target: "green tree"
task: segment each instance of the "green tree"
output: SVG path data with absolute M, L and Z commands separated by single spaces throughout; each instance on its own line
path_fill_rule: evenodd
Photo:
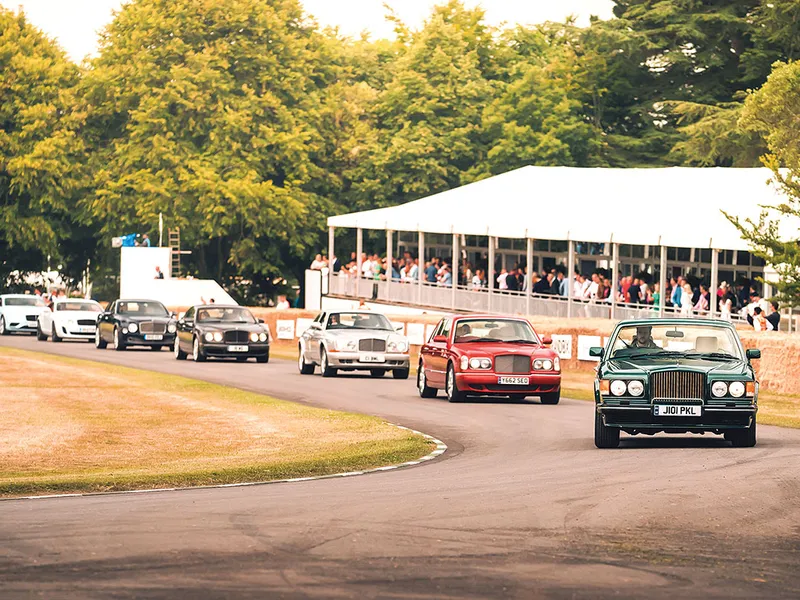
M 777 285 L 779 299 L 794 306 L 800 305 L 800 245 L 797 238 L 797 227 L 800 217 L 800 140 L 797 135 L 797 121 L 800 116 L 800 62 L 778 63 L 764 86 L 747 98 L 742 117 L 742 127 L 751 128 L 761 133 L 770 151 L 764 158 L 765 165 L 772 169 L 776 183 L 785 193 L 786 201 L 771 207 L 765 207 L 758 221 L 742 219 L 735 215 L 727 216 L 741 232 L 742 236 L 752 244 L 757 255 L 761 256 L 777 271 L 780 281 Z
M 53 267 L 68 258 L 67 273 L 77 278 L 86 264 L 86 256 L 92 249 L 91 234 L 75 223 L 75 195 L 81 184 L 81 141 L 76 134 L 76 122 L 71 111 L 74 100 L 73 92 L 80 73 L 55 43 L 27 22 L 26 17 L 0 7 L 0 151 L 0 285 L 4 284 L 10 271 L 42 271 L 47 265 L 47 257 L 51 255 Z M 82 242 L 78 247 L 66 247 L 71 239 Z

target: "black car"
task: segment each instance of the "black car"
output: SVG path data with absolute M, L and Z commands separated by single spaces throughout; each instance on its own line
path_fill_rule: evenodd
M 710 433 L 721 435 L 736 447 L 751 447 L 756 445 L 756 425 L 758 386 L 751 360 L 761 358 L 760 350 L 744 349 L 733 325 L 727 321 L 698 319 L 653 319 L 621 322 L 616 328 L 606 348 L 592 348 L 589 353 L 600 358 L 595 385 L 595 444 L 601 448 L 613 448 L 619 445 L 621 431 L 634 435 L 660 433 Z
M 240 306 L 211 304 L 191 307 L 177 322 L 178 334 L 174 344 L 175 359 L 184 360 L 190 353 L 196 362 L 201 362 L 210 357 L 221 358 L 235 358 L 240 361 L 245 361 L 249 358 L 255 358 L 258 363 L 268 363 L 270 354 L 270 332 L 263 320 L 255 318 L 249 310 Z
M 177 323 L 175 318 L 160 301 L 142 299 L 118 299 L 111 303 L 106 311 L 99 315 L 95 336 L 95 344 L 98 349 L 104 349 L 110 343 L 115 350 L 122 351 L 131 346 L 146 346 L 157 351 L 164 347 L 172 347 L 176 336 Z

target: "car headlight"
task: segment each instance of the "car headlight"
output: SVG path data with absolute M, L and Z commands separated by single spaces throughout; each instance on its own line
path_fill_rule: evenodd
M 222 342 L 223 340 L 223 336 L 222 332 L 214 332 L 213 335 L 213 341 L 216 342 Z
M 260 333 L 258 337 L 260 342 L 266 342 L 268 338 L 268 337 L 267 333 L 263 332 L 261 333 Z
M 249 337 L 250 341 L 255 343 L 259 341 L 259 337 L 258 333 L 254 332 L 252 332 Z
M 387 343 L 387 347 L 388 351 L 393 352 L 405 352 L 408 348 L 407 342 L 400 340 L 392 340 Z
M 210 342 L 214 341 L 214 337 L 213 333 L 209 332 L 208 332 L 204 334 L 204 337 L 207 342 Z
M 533 361 L 532 366 L 534 370 L 542 370 L 542 361 L 541 359 L 537 359 Z
M 719 398 L 724 397 L 728 392 L 728 384 L 722 381 L 717 381 L 712 384 L 711 388 L 711 392 L 714 397 Z
M 739 398 L 743 396 L 745 392 L 745 384 L 740 381 L 734 381 L 729 384 L 728 388 L 729 394 L 735 398 Z
M 167 328 L 169 333 L 174 333 L 177 331 L 177 327 L 176 324 L 172 323 L 169 323 Z
M 128 331 L 131 333 L 136 333 L 138 330 L 138 325 L 135 323 L 130 323 L 128 326 Z
M 555 371 L 559 371 L 561 370 L 560 363 L 560 359 L 557 355 L 553 360 L 553 367 Z
M 613 380 L 610 385 L 610 390 L 613 396 L 624 396 L 627 390 L 627 385 L 625 381 L 619 380 Z
M 491 360 L 488 358 L 472 358 L 469 362 L 469 368 L 477 370 L 486 370 L 491 369 Z
M 460 370 L 463 371 L 467 370 L 468 367 L 470 362 L 469 358 L 466 356 L 461 356 L 460 361 Z
M 642 381 L 636 380 L 630 380 L 627 385 L 627 390 L 630 396 L 639 396 L 643 395 L 644 391 L 644 385 Z
M 553 366 L 553 362 L 549 359 L 544 359 L 542 362 L 542 368 L 547 371 L 552 370 Z

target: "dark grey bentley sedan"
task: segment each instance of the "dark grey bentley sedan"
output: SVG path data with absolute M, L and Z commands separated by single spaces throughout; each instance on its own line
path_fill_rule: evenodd
M 268 363 L 270 354 L 270 334 L 268 326 L 261 320 L 253 316 L 249 309 L 243 307 L 211 304 L 191 307 L 178 321 L 174 349 L 175 359 L 182 360 L 190 354 L 196 362 L 202 362 L 209 358 L 234 358 L 242 362 L 254 357 L 258 363 Z

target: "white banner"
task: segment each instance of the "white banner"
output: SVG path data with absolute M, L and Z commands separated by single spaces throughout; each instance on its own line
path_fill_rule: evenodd
M 288 340 L 294 340 L 294 336 L 295 324 L 294 320 L 277 320 L 276 325 L 276 333 L 277 339 Z
M 296 320 L 295 335 L 299 338 L 311 325 L 314 319 L 305 318 L 299 318 Z
M 421 323 L 413 323 L 409 322 L 407 325 L 407 334 L 410 344 L 420 346 L 424 344 L 426 340 L 425 335 L 425 325 Z
M 589 355 L 589 349 L 592 347 L 601 347 L 602 341 L 601 336 L 594 336 L 578 335 L 578 349 L 577 356 L 579 360 L 586 361 L 592 361 L 596 362 L 600 361 L 599 357 L 593 357 Z
M 565 335 L 555 334 L 551 336 L 552 338 L 552 343 L 551 347 L 561 359 L 568 360 L 572 359 L 572 343 L 573 335 Z

